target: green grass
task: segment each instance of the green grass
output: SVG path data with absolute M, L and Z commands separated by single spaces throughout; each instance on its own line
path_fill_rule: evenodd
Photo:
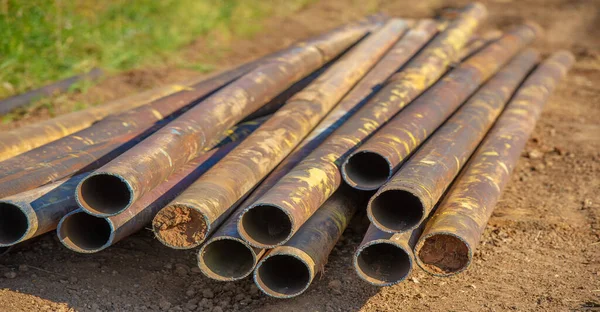
M 15 94 L 98 67 L 111 71 L 119 71 L 137 67 L 164 63 L 168 59 L 179 66 L 204 72 L 212 70 L 212 65 L 189 62 L 177 53 L 178 49 L 199 37 L 215 31 L 234 38 L 250 36 L 260 30 L 259 21 L 272 14 L 284 14 L 298 9 L 311 0 L 90 0 L 0 0 L 0 98 Z

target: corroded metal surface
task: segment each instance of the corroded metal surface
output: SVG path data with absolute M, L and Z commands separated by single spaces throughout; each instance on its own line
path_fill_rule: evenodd
M 103 218 L 90 215 L 81 209 L 77 209 L 64 216 L 60 221 L 57 228 L 57 236 L 63 245 L 73 251 L 81 253 L 95 253 L 107 248 L 124 238 L 138 231 L 151 222 L 156 213 L 172 200 L 221 159 L 239 143 L 238 141 L 229 143 L 222 147 L 214 149 L 189 162 L 174 174 L 123 212 L 114 216 Z M 243 139 L 243 135 L 235 137 L 236 140 Z M 74 193 L 74 188 L 70 191 Z
M 504 32 L 497 30 L 493 30 L 487 32 L 481 36 L 477 35 L 472 38 L 467 44 L 465 48 L 457 55 L 457 60 L 461 61 L 469 57 L 478 52 L 486 46 L 495 41 L 501 38 Z
M 380 89 L 382 84 L 426 44 L 436 34 L 436 22 L 429 20 L 422 20 L 404 35 L 382 58 L 369 72 L 334 108 L 296 148 L 293 152 L 280 163 L 265 179 L 201 248 L 198 255 L 198 263 L 201 270 L 205 275 L 216 280 L 227 281 L 238 280 L 249 275 L 264 252 L 264 249 L 251 246 L 242 239 L 237 229 L 237 222 L 244 210 L 269 189 L 282 177 L 320 144 L 358 109 L 366 102 L 369 97 Z M 236 262 L 216 261 L 208 263 L 203 258 L 219 259 L 234 253 L 239 255 Z
M 0 99 L 0 115 L 6 114 L 12 110 L 26 105 L 48 96 L 58 93 L 64 93 L 74 84 L 80 81 L 87 80 L 96 80 L 103 76 L 103 71 L 97 68 L 95 68 L 85 74 L 78 75 L 53 83 L 49 85 L 4 99 Z
M 203 242 L 207 235 L 217 227 L 232 211 L 233 207 L 288 155 L 319 122 L 390 48 L 405 30 L 406 26 L 402 20 L 391 20 L 382 28 L 361 42 L 306 88 L 295 95 L 263 125 L 247 139 L 158 214 L 153 223 L 153 227 L 157 236 L 165 244 L 178 248 L 193 248 Z M 190 216 L 183 221 L 182 215 Z M 174 237 L 174 233 L 179 233 L 179 237 Z
M 375 190 L 382 186 L 400 166 L 405 159 L 423 142 L 483 83 L 535 38 L 537 32 L 535 26 L 524 25 L 508 32 L 500 39 L 469 58 L 452 70 L 418 99 L 395 117 L 377 132 L 346 159 L 342 166 L 342 176 L 349 185 L 362 190 Z M 392 189 L 385 185 L 384 189 Z
M 431 219 L 426 225 L 424 232 L 416 246 L 417 262 L 425 271 L 436 275 L 445 276 L 458 273 L 466 269 L 470 263 L 483 231 L 521 153 L 541 113 L 543 106 L 559 81 L 564 77 L 574 61 L 573 54 L 562 51 L 554 54 L 538 66 L 517 91 L 498 120 L 469 161 L 465 168 L 450 189 Z
M 359 277 L 369 283 L 376 286 L 390 286 L 401 282 L 406 279 L 412 271 L 414 256 L 412 250 L 413 243 L 417 234 L 412 232 L 398 233 L 393 234 L 381 231 L 371 224 L 353 257 L 353 264 L 356 272 Z
M 60 219 L 65 215 L 78 207 L 75 198 L 75 189 L 82 179 L 90 173 L 84 173 L 5 198 L 0 201 L 0 246 L 11 245 L 45 233 L 55 229 Z M 229 144 L 234 141 L 238 141 L 243 139 L 263 122 L 265 118 L 249 122 L 237 125 L 219 145 L 228 144 L 227 147 L 223 146 L 223 152 L 219 151 L 205 162 L 214 162 L 217 157 L 223 157 L 222 153 L 232 149 L 235 144 Z M 157 201 L 161 195 L 159 190 L 148 197 L 137 209 L 148 203 Z M 191 181 L 184 180 L 189 184 L 195 180 L 190 178 Z M 198 170 L 207 170 L 202 165 Z M 180 181 L 184 177 L 176 176 Z M 196 178 L 198 172 L 193 170 Z M 129 223 L 128 227 L 134 225 Z
M 205 79 L 196 78 L 191 80 L 176 84 L 169 85 L 135 94 L 131 96 L 109 102 L 105 104 L 96 106 L 80 111 L 62 115 L 52 119 L 0 133 L 0 162 L 61 138 L 86 128 L 109 115 L 115 114 L 147 104 L 155 100 L 180 91 Z
M 88 171 L 97 168 L 134 145 L 180 114 L 198 101 L 247 71 L 243 66 L 199 83 L 174 94 L 157 100 L 151 103 L 117 115 L 110 116 L 88 128 L 4 161 L 0 163 L 0 198 L 28 190 L 77 173 L 83 170 Z
M 342 187 L 317 210 L 304 225 L 285 245 L 276 247 L 268 252 L 264 258 L 260 260 L 254 273 L 254 280 L 259 289 L 269 296 L 280 298 L 290 298 L 302 294 L 310 285 L 317 274 L 322 273 L 332 250 L 346 228 L 361 202 L 362 194 L 347 187 Z M 296 263 L 301 265 L 295 271 Z M 277 261 L 272 263 L 273 258 Z
M 336 55 L 366 34 L 364 29 L 351 28 L 345 31 L 332 34 L 331 39 L 314 44 L 295 48 L 248 73 L 192 108 L 178 118 L 114 160 L 99 169 L 82 182 L 78 192 L 88 184 L 99 185 L 78 196 L 78 202 L 87 209 L 99 211 L 102 207 L 103 193 L 94 190 L 105 190 L 109 192 L 127 193 L 127 199 L 121 208 L 125 209 L 164 180 L 176 170 L 211 147 L 222 132 L 262 106 L 295 82 L 305 77 L 326 63 L 329 55 Z M 108 176 L 118 179 L 118 183 L 104 184 Z
M 468 7 L 466 11 L 443 32 L 435 38 L 409 63 L 386 84 L 371 100 L 330 136 L 322 144 L 291 171 L 279 180 L 277 184 L 258 200 L 254 205 L 274 207 L 286 213 L 289 217 L 292 227 L 288 236 L 277 243 L 282 245 L 333 193 L 340 186 L 341 178 L 337 163 L 342 156 L 352 151 L 357 145 L 432 84 L 441 76 L 485 16 L 486 12 L 483 6 L 476 4 Z

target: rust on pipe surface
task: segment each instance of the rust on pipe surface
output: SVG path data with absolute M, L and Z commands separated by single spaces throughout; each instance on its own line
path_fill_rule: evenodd
M 411 244 L 414 240 L 414 236 L 412 232 L 397 233 L 393 234 L 381 231 L 371 224 L 368 229 L 361 243 L 353 256 L 353 264 L 356 272 L 359 277 L 369 283 L 376 286 L 390 286 L 404 281 L 412 271 L 414 263 L 414 257 Z
M 391 47 L 406 29 L 406 24 L 401 20 L 391 20 L 379 30 L 362 41 L 305 89 L 295 95 L 260 128 L 166 207 L 158 213 L 153 222 L 153 228 L 158 239 L 166 245 L 176 248 L 192 248 L 198 246 L 233 210 L 235 205 L 286 157 L 319 122 Z
M 222 132 L 262 106 L 291 85 L 321 67 L 333 56 L 337 55 L 366 34 L 366 29 L 350 28 L 345 31 L 334 33 L 329 40 L 325 40 L 313 45 L 306 45 L 293 49 L 248 73 L 192 108 L 178 118 L 123 154 L 97 170 L 83 181 L 77 191 L 79 204 L 88 211 L 95 211 L 99 215 L 109 215 L 125 209 L 164 180 L 177 169 L 209 148 Z M 104 211 L 105 207 L 103 202 L 106 192 L 124 194 L 124 199 L 119 207 L 111 206 L 109 211 Z
M 110 115 L 126 111 L 149 103 L 158 99 L 183 90 L 190 86 L 198 83 L 206 78 L 196 78 L 194 79 L 149 90 L 80 111 L 62 115 L 52 119 L 29 125 L 5 132 L 0 133 L 0 162 L 61 138 L 91 126 L 96 122 Z
M 537 121 L 546 102 L 558 83 L 565 75 L 574 62 L 573 54 L 565 51 L 561 51 L 554 54 L 538 66 L 529 76 L 517 91 L 508 105 L 448 192 L 431 218 L 426 224 L 424 231 L 415 248 L 416 261 L 419 266 L 429 273 L 440 276 L 446 276 L 456 274 L 466 269 L 470 263 L 483 231 L 502 192 Z
M 246 70 L 242 68 L 242 72 L 236 69 L 197 84 L 187 89 L 148 104 L 120 114 L 109 117 L 88 128 L 7 160 L 0 164 L 0 198 L 19 193 L 40 186 L 77 173 L 83 169 L 87 171 L 97 168 L 143 139 L 194 104 L 198 101 L 242 74 Z
M 367 214 L 372 223 L 381 230 L 387 232 L 401 232 L 411 230 L 418 226 L 429 214 L 487 132 L 522 81 L 538 61 L 538 54 L 533 50 L 528 49 L 515 57 L 511 62 L 485 84 L 447 121 L 439 128 L 425 144 L 418 149 L 412 157 L 403 164 L 401 169 L 371 199 L 367 207 Z M 404 118 L 403 123 L 407 124 L 398 139 L 407 142 L 403 151 L 396 151 L 399 160 L 398 167 L 411 154 L 426 137 L 418 134 L 424 124 L 421 119 L 432 120 L 426 109 L 412 113 L 414 119 Z M 384 153 L 377 152 L 377 156 L 384 157 Z M 369 149 L 364 149 L 369 153 L 374 153 Z M 423 117 L 415 118 L 416 113 Z M 437 111 L 439 107 L 431 108 Z
M 63 216 L 77 208 L 75 197 L 75 189 L 82 179 L 90 173 L 83 173 L 64 180 L 42 186 L 38 188 L 11 196 L 0 200 L 0 246 L 12 245 L 42 234 L 55 229 L 59 221 Z M 241 140 L 247 136 L 263 122 L 264 118 L 248 122 L 236 126 L 220 144 L 224 144 Z M 230 150 L 233 146 L 226 149 Z
M 441 76 L 482 20 L 486 15 L 485 8 L 479 4 L 473 4 L 444 31 L 436 37 L 398 73 L 391 77 L 387 84 L 363 107 L 355 113 L 352 117 L 333 133 L 314 151 L 310 154 L 292 170 L 279 180 L 276 185 L 255 202 L 253 206 L 270 207 L 274 210 L 279 210 L 285 215 L 290 226 L 285 233 L 277 233 L 277 242 L 269 245 L 280 245 L 286 242 L 298 229 L 333 193 L 342 182 L 338 167 L 338 160 L 351 151 L 379 127 L 431 85 Z M 287 230 L 277 223 L 272 226 Z M 272 243 L 276 240 L 273 236 Z
M 452 70 L 418 99 L 395 117 L 355 151 L 343 162 L 341 170 L 344 180 L 353 187 L 363 190 L 375 190 L 382 186 L 397 170 L 404 160 L 454 112 L 477 88 L 497 71 L 516 54 L 534 39 L 537 32 L 535 26 L 521 26 L 507 33 L 500 39 L 469 58 Z M 376 224 L 381 230 L 387 230 Z
M 405 34 L 368 73 L 295 149 L 291 154 L 282 161 L 237 209 L 232 215 L 201 248 L 198 254 L 198 264 L 202 272 L 209 278 L 222 281 L 232 281 L 241 279 L 249 275 L 264 252 L 264 249 L 253 247 L 243 240 L 237 229 L 237 222 L 244 209 L 250 205 L 273 186 L 283 176 L 318 146 L 336 129 L 367 101 L 369 97 L 380 89 L 385 80 L 400 68 L 430 40 L 437 33 L 436 22 L 429 20 L 423 20 Z M 235 261 L 207 261 L 203 258 L 215 259 L 233 254 L 237 255 Z
M 285 245 L 276 247 L 268 252 L 258 263 L 254 272 L 254 280 L 259 289 L 269 296 L 280 298 L 290 298 L 302 294 L 310 285 L 317 274 L 322 273 L 332 250 L 346 228 L 359 205 L 361 194 L 347 187 L 342 187 L 313 214 L 306 223 Z
M 493 30 L 487 32 L 481 36 L 475 36 L 457 56 L 457 60 L 461 61 L 469 57 L 478 52 L 484 48 L 488 45 L 501 38 L 504 32 L 497 30 Z
M 57 228 L 57 235 L 61 243 L 70 250 L 80 253 L 94 253 L 106 249 L 126 237 L 140 230 L 153 220 L 156 213 L 183 191 L 236 146 L 240 142 L 232 142 L 220 148 L 216 148 L 202 155 L 186 164 L 178 171 L 123 212 L 114 216 L 104 218 L 91 215 L 81 209 L 77 209 L 64 216 L 60 221 Z

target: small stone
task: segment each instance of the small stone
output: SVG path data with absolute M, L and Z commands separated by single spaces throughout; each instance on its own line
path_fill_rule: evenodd
M 71 277 L 69 278 L 69 282 L 71 282 L 73 284 L 77 283 L 78 281 L 79 280 L 75 277 Z
M 212 309 L 213 305 L 212 301 L 206 298 L 204 298 L 200 301 L 199 306 L 209 309 L 209 310 Z
M 536 149 L 534 149 L 528 152 L 528 158 L 533 159 L 539 159 L 543 157 L 543 153 L 540 151 Z
M 420 283 L 418 279 L 414 277 L 411 278 L 412 282 L 414 282 L 415 284 L 419 284 Z
M 17 277 L 17 274 L 16 273 L 11 271 L 12 272 L 8 272 L 3 275 L 8 279 L 13 279 Z
M 245 297 L 245 295 L 241 293 L 237 295 L 236 295 L 234 299 L 237 302 L 242 301 Z
M 213 308 L 212 311 L 213 312 L 223 312 L 223 309 L 219 306 L 217 306 Z
M 196 292 L 192 289 L 188 289 L 186 292 L 186 296 L 189 297 L 190 297 L 194 296 Z
M 190 270 L 191 273 L 196 274 L 200 274 L 201 272 L 200 268 L 198 267 L 192 267 Z
M 338 280 L 333 280 L 328 283 L 328 287 L 330 288 L 333 293 L 337 294 L 341 294 L 342 283 Z
M 96 310 L 100 308 L 98 304 L 94 303 L 92 305 L 91 303 L 91 308 L 92 310 Z
M 203 290 L 202 294 L 204 298 L 214 298 L 214 294 L 212 290 L 210 289 L 207 289 Z
M 162 308 L 160 309 L 165 311 L 169 309 L 170 309 L 172 304 L 168 301 L 164 300 L 161 300 L 159 303 L 159 307 Z
M 27 265 L 23 264 L 21 265 L 19 265 L 18 270 L 22 272 L 27 272 L 29 269 Z
M 189 304 L 189 303 L 185 305 L 185 309 L 186 308 L 189 310 L 195 310 L 198 306 L 195 304 Z
M 173 267 L 174 266 L 170 263 L 168 263 L 164 265 L 165 269 L 171 270 Z
M 175 267 L 175 273 L 180 276 L 187 276 L 190 270 L 188 266 L 184 264 L 176 264 Z
M 476 286 L 474 284 L 470 284 L 470 285 L 467 286 L 474 289 L 476 289 Z
M 541 172 L 545 170 L 545 165 L 541 163 L 540 163 L 536 165 L 535 164 L 534 170 L 535 168 L 535 171 Z

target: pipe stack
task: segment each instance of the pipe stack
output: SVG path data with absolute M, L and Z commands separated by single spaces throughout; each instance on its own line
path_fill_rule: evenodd
M 389 286 L 405 280 L 416 266 L 439 277 L 457 274 L 467 268 L 494 207 L 549 95 L 575 61 L 570 53 L 561 51 L 540 62 L 539 52 L 528 47 L 543 32 L 533 22 L 480 35 L 476 32 L 487 16 L 485 6 L 475 3 L 462 8 L 452 20 L 407 20 L 377 16 L 345 26 L 240 67 L 188 85 L 187 89 L 154 100 L 145 95 L 137 107 L 105 118 L 89 127 L 55 136 L 54 141 L 37 147 L 40 138 L 26 139 L 0 167 L 0 249 L 56 229 L 60 240 L 68 249 L 81 253 L 95 253 L 107 248 L 151 223 L 158 241 L 174 249 L 198 248 L 198 267 L 207 277 L 220 281 L 233 281 L 252 276 L 259 289 L 271 297 L 289 298 L 301 295 L 324 269 L 330 253 L 355 214 L 364 209 L 371 224 L 351 260 L 358 276 L 374 286 Z M 252 121 L 243 120 L 270 113 L 274 113 Z

